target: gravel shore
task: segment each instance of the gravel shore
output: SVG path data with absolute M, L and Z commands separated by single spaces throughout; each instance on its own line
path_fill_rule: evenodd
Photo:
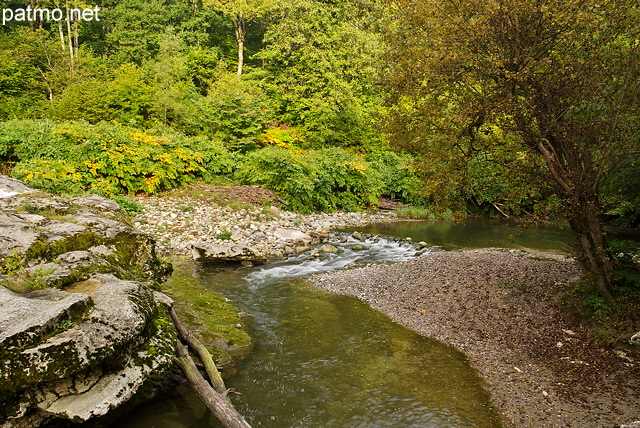
M 339 271 L 313 276 L 310 282 L 333 293 L 356 296 L 399 323 L 420 333 L 452 345 L 464 352 L 487 383 L 495 404 L 502 412 L 508 426 L 525 427 L 610 427 L 640 419 L 640 354 L 637 349 L 616 350 L 603 346 L 590 328 L 578 322 L 561 309 L 558 300 L 563 290 L 578 278 L 579 270 L 569 258 L 547 255 L 554 260 L 542 259 L 520 250 L 483 249 L 454 252 L 434 252 L 407 262 Z
M 246 203 L 242 208 L 212 205 L 196 198 L 162 196 L 164 197 L 137 197 L 136 200 L 144 207 L 145 212 L 134 217 L 134 226 L 156 237 L 158 252 L 163 255 L 172 254 L 191 255 L 191 243 L 202 242 L 225 245 L 240 245 L 250 247 L 270 258 L 281 258 L 294 253 L 304 247 L 296 249 L 277 237 L 276 231 L 280 229 L 293 229 L 311 235 L 326 238 L 330 230 L 335 229 L 360 226 L 376 222 L 398 221 L 395 213 L 388 211 L 375 213 L 357 212 L 347 212 L 304 214 L 285 211 L 273 206 L 252 206 Z

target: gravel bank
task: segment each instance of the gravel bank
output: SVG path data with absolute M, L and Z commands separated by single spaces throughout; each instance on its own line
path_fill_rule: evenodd
M 200 241 L 224 245 L 239 245 L 251 247 L 271 258 L 281 258 L 306 248 L 291 246 L 277 237 L 275 233 L 278 229 L 293 229 L 314 236 L 326 238 L 332 229 L 360 226 L 374 222 L 397 221 L 396 213 L 390 212 L 369 213 L 365 212 L 302 214 L 285 211 L 273 206 L 266 207 L 246 205 L 242 208 L 212 205 L 196 198 L 162 196 L 164 197 L 137 197 L 136 200 L 145 207 L 145 212 L 134 217 L 134 225 L 139 229 L 153 235 L 157 241 L 157 248 L 160 254 L 191 254 L 191 243 Z
M 389 265 L 379 265 L 318 275 L 311 278 L 312 283 L 330 292 L 356 296 L 401 324 L 423 335 L 436 338 L 465 352 L 473 365 L 487 382 L 495 403 L 504 415 L 508 425 L 519 427 L 609 427 L 640 419 L 640 354 L 637 349 L 622 351 L 604 348 L 588 327 L 577 322 L 558 309 L 557 300 L 562 292 L 580 273 L 572 260 L 553 255 L 554 260 L 541 260 L 519 250 L 482 249 L 457 252 L 435 252 L 410 261 Z

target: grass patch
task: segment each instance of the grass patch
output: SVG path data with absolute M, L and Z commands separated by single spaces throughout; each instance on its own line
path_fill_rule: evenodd
M 127 213 L 128 215 L 133 216 L 144 213 L 145 211 L 143 205 L 125 195 L 116 195 L 109 197 L 114 201 L 120 205 Z
M 230 231 L 223 231 L 215 235 L 215 238 L 223 240 L 228 240 L 231 238 L 232 234 Z
M 406 206 L 396 210 L 396 214 L 398 218 L 407 219 L 436 220 L 448 220 L 452 221 L 455 220 L 455 214 L 449 209 L 442 211 L 436 211 L 430 207 L 414 206 Z

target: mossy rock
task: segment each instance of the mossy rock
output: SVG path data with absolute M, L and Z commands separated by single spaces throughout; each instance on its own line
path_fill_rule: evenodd
M 171 278 L 162 285 L 162 291 L 175 300 L 174 307 L 183 324 L 207 347 L 213 356 L 217 365 L 223 368 L 222 373 L 224 377 L 233 373 L 236 363 L 246 356 L 250 351 L 253 345 L 253 340 L 251 336 L 246 330 L 238 309 L 221 296 L 213 292 L 194 278 L 197 265 L 191 261 L 181 258 L 172 258 L 171 262 L 174 269 Z

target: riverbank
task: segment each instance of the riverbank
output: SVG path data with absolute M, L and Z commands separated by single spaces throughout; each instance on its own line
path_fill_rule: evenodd
M 307 244 L 296 244 L 282 239 L 276 231 L 284 229 L 295 229 L 321 242 L 327 238 L 331 229 L 362 226 L 374 222 L 398 221 L 394 211 L 364 212 L 346 212 L 302 214 L 279 209 L 277 196 L 266 189 L 255 186 L 230 186 L 220 187 L 197 184 L 183 191 L 166 193 L 160 197 L 138 196 L 135 200 L 144 207 L 144 212 L 132 219 L 137 228 L 156 237 L 157 252 L 162 255 L 190 255 L 192 243 L 203 242 L 210 244 L 247 246 L 271 259 L 277 259 L 309 249 Z
M 579 270 L 571 260 L 560 256 L 550 256 L 553 260 L 543 259 L 518 250 L 483 249 L 454 252 L 435 252 L 407 262 L 332 272 L 311 277 L 311 282 L 330 292 L 358 297 L 397 322 L 426 336 L 435 338 L 462 350 L 487 383 L 495 404 L 505 416 L 508 425 L 518 427 L 608 427 L 640 419 L 640 354 L 637 349 L 612 349 L 606 346 L 591 328 L 563 309 L 561 302 L 564 291 L 578 278 Z

